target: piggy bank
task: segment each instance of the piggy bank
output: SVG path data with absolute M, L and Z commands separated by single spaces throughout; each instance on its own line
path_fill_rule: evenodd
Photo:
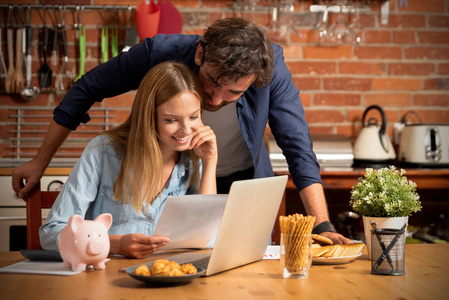
M 60 233 L 59 244 L 59 249 L 63 262 L 64 267 L 71 267 L 73 271 L 84 271 L 87 265 L 92 265 L 96 269 L 105 269 L 105 260 L 108 255 L 110 248 L 110 244 L 108 231 L 112 223 L 112 215 L 108 213 L 100 214 L 95 220 L 85 220 L 79 215 L 74 215 L 70 217 L 68 223 Z

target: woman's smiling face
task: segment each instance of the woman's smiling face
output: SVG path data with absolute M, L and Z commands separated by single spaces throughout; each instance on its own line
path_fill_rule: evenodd
M 193 132 L 197 130 L 202 125 L 201 116 L 201 102 L 194 94 L 187 92 L 178 95 L 165 102 L 157 107 L 157 130 L 161 151 L 185 151 L 189 148 Z

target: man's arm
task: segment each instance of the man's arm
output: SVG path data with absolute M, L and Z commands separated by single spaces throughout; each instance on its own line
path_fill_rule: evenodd
M 71 130 L 58 124 L 53 120 L 52 120 L 49 127 L 42 144 L 36 156 L 32 160 L 21 165 L 13 169 L 12 174 L 12 186 L 19 198 L 26 198 L 31 189 L 38 183 L 56 152 L 71 132 Z M 22 183 L 25 178 L 26 184 Z
M 316 216 L 315 227 L 322 222 L 329 221 L 328 211 L 325 199 L 324 191 L 322 185 L 318 183 L 315 183 L 303 189 L 299 193 L 308 215 Z M 331 232 L 324 232 L 319 234 L 329 238 L 336 244 L 348 244 L 353 242 L 342 235 L 337 233 Z

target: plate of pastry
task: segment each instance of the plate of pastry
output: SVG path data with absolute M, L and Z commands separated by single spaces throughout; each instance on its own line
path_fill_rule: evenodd
M 348 263 L 354 260 L 362 255 L 362 251 L 365 246 L 365 243 L 356 243 L 344 245 L 334 245 L 332 241 L 325 237 L 313 234 L 312 237 L 313 264 L 343 264 Z
M 345 264 L 351 262 L 362 255 L 362 253 L 358 253 L 360 254 L 350 256 L 334 257 L 313 257 L 312 263 L 317 265 L 322 264 L 322 265 L 337 264 Z
M 188 284 L 205 273 L 205 269 L 201 268 L 197 268 L 191 264 L 180 265 L 174 261 L 170 261 L 166 259 L 162 259 L 146 264 L 137 265 L 126 269 L 126 273 L 131 277 L 137 280 L 154 285 L 177 285 Z

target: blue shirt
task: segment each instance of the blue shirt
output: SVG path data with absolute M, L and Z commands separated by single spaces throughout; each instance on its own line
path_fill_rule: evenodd
M 106 136 L 100 135 L 92 140 L 86 147 L 80 159 L 74 167 L 49 213 L 46 221 L 39 231 L 42 248 L 47 249 L 58 250 L 59 233 L 67 224 L 70 217 L 76 213 L 87 219 L 92 220 L 102 213 L 112 213 L 113 222 L 108 232 L 110 234 L 117 234 L 140 233 L 152 236 L 165 204 L 167 197 L 187 194 L 197 192 L 188 190 L 187 182 L 191 165 L 188 157 L 183 151 L 175 167 L 169 180 L 162 192 L 152 205 L 147 204 L 142 211 L 136 212 L 131 204 L 123 204 L 113 197 L 113 187 L 119 173 L 122 160 L 113 147 Z
M 298 90 L 293 83 L 291 74 L 284 61 L 282 48 L 276 44 L 272 44 L 275 56 L 273 77 L 271 83 L 263 87 L 259 88 L 253 85 L 237 100 L 237 109 L 239 124 L 244 138 L 252 157 L 255 178 L 272 176 L 273 172 L 266 147 L 263 142 L 267 120 L 277 143 L 286 157 L 294 184 L 300 190 L 314 183 L 321 183 L 318 162 L 312 148 L 312 141 L 310 136 Z M 87 112 L 94 103 L 138 88 L 140 82 L 149 70 L 154 66 L 162 62 L 170 60 L 185 63 L 198 75 L 199 68 L 194 60 L 200 37 L 196 35 L 184 35 L 180 34 L 170 35 L 159 34 L 133 47 L 127 52 L 123 52 L 92 70 L 80 78 L 66 95 L 63 101 L 54 111 L 54 120 L 59 124 L 73 130 L 82 122 L 90 121 Z

